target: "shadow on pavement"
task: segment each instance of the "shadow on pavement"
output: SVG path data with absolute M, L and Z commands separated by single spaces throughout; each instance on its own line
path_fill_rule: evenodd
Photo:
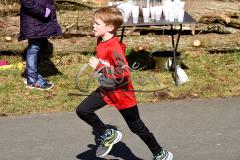
M 135 156 L 127 145 L 121 141 L 114 145 L 112 149 L 108 155 L 110 155 L 115 157 L 117 158 L 111 159 L 112 160 L 118 160 L 118 158 L 124 159 L 124 160 L 128 159 L 135 160 L 144 160 Z M 101 158 L 97 158 L 96 155 L 96 151 L 99 145 L 99 141 L 98 139 L 99 135 L 94 131 L 92 131 L 92 133 L 95 137 L 95 140 L 96 144 L 88 144 L 88 146 L 89 150 L 86 151 L 77 155 L 76 157 L 79 159 L 84 160 L 110 160 L 110 159 Z M 116 127 L 111 125 L 107 125 L 109 129 L 110 128 L 117 129 Z

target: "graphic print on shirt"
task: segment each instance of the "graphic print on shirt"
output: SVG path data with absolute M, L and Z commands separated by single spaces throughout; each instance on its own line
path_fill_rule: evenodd
M 120 87 L 128 84 L 129 79 L 127 77 L 129 76 L 125 76 L 129 74 L 128 66 L 124 61 L 123 57 L 116 51 L 112 51 L 113 59 L 113 66 L 112 64 L 111 66 L 109 61 L 102 58 L 98 58 L 100 64 L 102 64 L 101 66 L 97 68 L 100 74 L 99 78 L 100 82 L 101 85 L 106 86 L 116 87 L 116 86 Z
M 110 67 L 110 65 L 109 61 L 101 59 L 102 58 L 98 58 L 99 62 L 104 65 L 108 67 Z

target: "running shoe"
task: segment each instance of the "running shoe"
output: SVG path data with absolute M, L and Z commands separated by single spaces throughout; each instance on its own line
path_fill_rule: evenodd
M 99 157 L 103 157 L 108 154 L 111 150 L 114 144 L 118 143 L 121 139 L 122 137 L 122 133 L 119 131 L 112 129 L 107 129 L 104 135 L 102 136 L 101 137 L 101 142 L 96 152 L 96 156 Z
M 172 160 L 173 158 L 173 157 L 172 153 L 165 150 L 161 150 L 163 151 L 159 154 L 155 156 L 153 156 L 152 160 Z

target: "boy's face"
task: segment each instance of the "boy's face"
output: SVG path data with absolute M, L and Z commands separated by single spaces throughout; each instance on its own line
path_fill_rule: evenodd
M 95 16 L 94 19 L 93 30 L 95 37 L 104 37 L 113 30 L 113 26 L 111 25 L 106 25 L 102 20 Z

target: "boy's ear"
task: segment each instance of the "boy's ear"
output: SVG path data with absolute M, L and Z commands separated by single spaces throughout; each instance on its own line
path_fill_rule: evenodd
M 114 26 L 110 24 L 110 25 L 107 26 L 107 28 L 108 32 L 112 32 L 114 30 Z

